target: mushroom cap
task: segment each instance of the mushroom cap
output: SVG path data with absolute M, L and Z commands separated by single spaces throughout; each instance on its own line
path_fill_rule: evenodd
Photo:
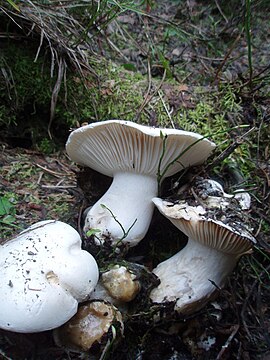
M 202 206 L 189 206 L 185 201 L 176 205 L 158 198 L 153 198 L 152 200 L 162 214 L 166 217 L 180 230 L 190 238 L 203 244 L 204 245 L 225 253 L 240 256 L 251 251 L 252 247 L 256 242 L 255 238 L 250 234 L 245 226 L 240 224 L 235 224 L 236 226 L 226 224 L 219 220 L 208 218 L 206 211 Z
M 70 134 L 66 144 L 66 149 L 71 160 L 111 177 L 118 171 L 140 173 L 156 177 L 159 166 L 161 174 L 173 160 L 180 156 L 178 160 L 171 165 L 166 172 L 165 177 L 170 176 L 184 168 L 202 163 L 209 155 L 216 145 L 199 134 L 181 130 L 156 128 L 137 124 L 133 122 L 121 120 L 107 120 L 109 121 L 98 122 L 87 125 L 77 129 Z M 163 155 L 164 143 L 165 145 L 165 151 Z
M 129 302 L 133 300 L 139 292 L 141 287 L 139 282 L 136 278 L 136 275 L 130 271 L 124 266 L 116 265 L 111 269 L 102 274 L 101 278 L 103 285 L 107 290 L 108 292 L 113 298 L 123 302 Z
M 101 344 L 107 341 L 106 337 L 113 336 L 112 340 L 118 340 L 115 338 L 123 336 L 124 326 L 121 313 L 116 307 L 111 304 L 101 300 L 94 300 L 92 301 L 81 305 L 78 310 L 75 316 L 62 326 L 54 330 L 54 340 L 57 345 L 74 351 L 85 352 L 90 350 L 94 344 Z M 119 330 L 118 334 L 113 331 L 109 334 L 114 324 Z
M 93 290 L 97 283 L 99 274 L 96 262 L 92 255 L 81 249 L 81 239 L 77 231 L 69 225 L 59 221 L 49 220 L 39 222 L 22 232 L 15 238 L 0 245 L 1 286 L 0 291 L 0 328 L 17 332 L 37 332 L 51 329 L 60 326 L 72 317 L 77 311 L 78 303 L 86 299 Z

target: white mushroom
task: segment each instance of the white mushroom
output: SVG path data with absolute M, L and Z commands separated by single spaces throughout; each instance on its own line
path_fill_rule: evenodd
M 98 282 L 98 269 L 95 259 L 88 252 L 81 250 L 81 240 L 77 231 L 69 225 L 59 221 L 49 220 L 39 222 L 33 225 L 14 238 L 0 245 L 0 261 L 1 277 L 0 300 L 0 328 L 17 332 L 39 332 L 58 327 L 67 321 L 76 313 L 79 302 L 86 300 Z
M 153 289 L 150 295 L 151 300 L 155 303 L 162 303 L 168 301 L 175 301 L 175 310 L 181 313 L 186 314 L 196 311 L 203 307 L 216 293 L 218 288 L 223 286 L 227 277 L 232 271 L 241 255 L 251 252 L 252 247 L 255 242 L 254 238 L 249 232 L 244 224 L 226 224 L 219 220 L 215 220 L 208 217 L 205 209 L 201 206 L 190 206 L 185 202 L 174 205 L 159 198 L 154 198 L 153 201 L 161 213 L 167 217 L 175 226 L 188 236 L 188 242 L 184 249 L 165 261 L 161 263 L 153 270 L 154 274 L 158 276 L 161 282 L 157 288 Z
M 95 123 L 82 127 L 72 132 L 69 137 L 66 146 L 67 153 L 73 161 L 93 169 L 113 178 L 111 186 L 101 199 L 87 213 L 84 229 L 85 233 L 90 229 L 99 229 L 101 233 L 97 234 L 102 244 L 105 238 L 110 238 L 113 244 L 120 242 L 127 243 L 131 246 L 135 246 L 145 235 L 150 223 L 153 211 L 153 206 L 151 199 L 158 194 L 158 182 L 185 168 L 202 163 L 209 155 L 215 145 L 198 134 L 174 129 L 160 129 L 136 124 L 132 122 L 120 120 L 110 120 Z

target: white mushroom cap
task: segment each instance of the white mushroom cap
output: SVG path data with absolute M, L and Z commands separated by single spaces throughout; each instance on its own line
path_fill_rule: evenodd
M 101 173 L 112 177 L 117 172 L 130 172 L 148 175 L 156 177 L 160 160 L 163 150 L 164 141 L 161 135 L 167 136 L 165 153 L 160 165 L 160 170 L 162 173 L 171 162 L 190 146 L 190 149 L 185 152 L 178 161 L 174 162 L 168 169 L 165 175 L 166 178 L 187 167 L 202 163 L 209 155 L 216 145 L 197 133 L 174 129 L 163 129 L 146 126 L 123 120 L 107 120 L 109 121 L 98 122 L 87 125 L 77 129 L 70 134 L 66 144 L 66 150 L 71 159 L 79 164 L 89 167 Z
M 15 238 L 0 245 L 1 286 L 0 291 L 0 328 L 17 332 L 39 332 L 55 328 L 63 324 L 77 312 L 78 302 L 86 300 L 97 284 L 99 272 L 96 262 L 92 255 L 81 249 L 81 239 L 76 230 L 69 225 L 59 221 L 49 220 L 36 223 L 21 233 Z
M 201 163 L 208 157 L 215 144 L 195 133 L 172 129 L 162 129 L 144 126 L 132 122 L 120 120 L 110 120 L 94 123 L 80 128 L 72 132 L 67 140 L 66 149 L 68 154 L 73 161 L 89 167 L 106 175 L 114 177 L 113 183 L 106 193 L 89 211 L 86 217 L 84 229 L 86 233 L 90 228 L 100 229 L 98 236 L 101 242 L 108 237 L 114 244 L 118 244 L 119 240 L 123 243 L 127 243 L 131 246 L 135 246 L 145 235 L 148 229 L 154 208 L 151 199 L 157 195 L 158 189 L 158 176 L 160 181 L 164 178 L 173 174 L 187 167 Z M 123 236 L 123 228 L 127 234 Z

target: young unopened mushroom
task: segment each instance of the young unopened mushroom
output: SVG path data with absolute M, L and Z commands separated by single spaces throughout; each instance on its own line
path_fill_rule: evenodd
M 140 282 L 136 279 L 136 275 L 130 271 L 124 266 L 115 265 L 112 269 L 102 274 L 101 278 L 103 285 L 107 290 L 111 297 L 122 302 L 129 302 L 133 300 L 140 290 Z
M 103 301 L 95 300 L 80 306 L 76 315 L 65 324 L 59 328 L 54 330 L 54 340 L 57 345 L 74 351 L 85 352 L 89 351 L 95 347 L 99 347 L 100 352 L 104 349 L 107 344 L 117 340 L 123 335 L 124 327 L 121 313 L 111 304 Z
M 228 276 L 233 270 L 240 257 L 244 254 L 250 253 L 255 242 L 254 238 L 249 232 L 246 225 L 240 222 L 232 222 L 225 223 L 226 219 L 218 220 L 208 217 L 207 211 L 201 206 L 190 206 L 184 201 L 177 204 L 170 203 L 154 197 L 153 201 L 161 213 L 167 217 L 175 226 L 188 236 L 188 243 L 183 249 L 173 256 L 160 264 L 152 271 L 156 274 L 160 280 L 160 285 L 151 291 L 150 298 L 155 303 L 163 303 L 169 301 L 175 301 L 175 310 L 183 314 L 188 314 L 200 309 L 211 299 L 216 295 L 218 289 L 223 286 Z
M 87 166 L 107 176 L 113 177 L 113 181 L 109 189 L 89 211 L 86 217 L 84 231 L 86 232 L 90 229 L 99 229 L 97 236 L 102 244 L 105 238 L 110 238 L 113 244 L 121 242 L 134 246 L 145 236 L 150 223 L 153 211 L 153 206 L 151 199 L 158 194 L 158 185 L 165 177 L 170 176 L 185 168 L 202 163 L 209 155 L 215 145 L 198 134 L 174 129 L 160 129 L 136 124 L 132 122 L 120 120 L 110 120 L 94 123 L 80 128 L 72 132 L 67 140 L 66 149 L 68 154 L 72 160 L 82 165 Z
M 104 300 L 114 305 L 124 314 L 128 313 L 130 308 L 133 309 L 141 305 L 142 302 L 148 302 L 150 292 L 159 282 L 156 276 L 144 266 L 140 264 L 125 261 L 121 261 L 121 264 L 107 264 L 107 269 L 101 275 L 97 285 L 89 298 L 92 300 Z M 128 306 L 132 302 L 131 308 Z
M 78 303 L 87 299 L 97 283 L 99 274 L 96 262 L 91 254 L 81 249 L 81 239 L 77 231 L 69 225 L 59 221 L 50 220 L 39 222 L 33 225 L 14 238 L 0 245 L 0 262 L 1 276 L 0 299 L 0 328 L 16 332 L 26 333 L 43 331 L 55 328 L 61 325 L 71 318 L 77 311 Z

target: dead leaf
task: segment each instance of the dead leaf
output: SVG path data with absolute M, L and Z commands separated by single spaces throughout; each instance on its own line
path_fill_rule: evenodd
M 135 20 L 134 17 L 133 17 L 129 15 L 121 15 L 117 17 L 117 20 L 122 23 L 124 24 L 128 24 L 133 25 L 135 24 Z
M 178 90 L 181 92 L 188 91 L 188 86 L 185 84 L 181 84 L 178 86 Z

